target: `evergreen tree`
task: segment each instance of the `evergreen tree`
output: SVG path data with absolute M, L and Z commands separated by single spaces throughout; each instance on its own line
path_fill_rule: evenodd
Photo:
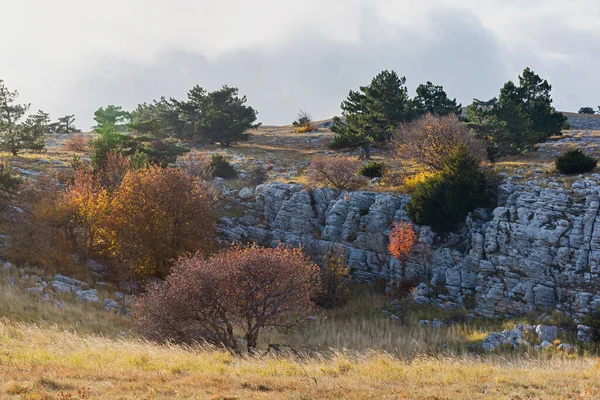
M 369 143 L 376 141 L 383 141 L 389 139 L 394 131 L 401 122 L 409 121 L 413 116 L 407 91 L 405 85 L 406 81 L 405 77 L 400 78 L 395 72 L 386 70 L 377 75 L 368 86 L 361 86 L 358 91 L 350 91 L 347 99 L 342 102 L 341 107 L 345 122 L 338 117 L 334 118 L 331 130 L 336 133 L 332 146 L 345 147 L 361 145 L 365 149 L 367 158 L 369 158 Z
M 56 127 L 57 133 L 77 133 L 82 131 L 78 129 L 74 126 L 75 116 L 73 115 L 66 115 L 66 116 L 58 118 L 58 123 Z
M 520 85 L 518 91 L 524 106 L 524 110 L 531 122 L 531 130 L 539 133 L 543 139 L 555 135 L 561 135 L 562 130 L 565 126 L 567 119 L 563 114 L 556 111 L 552 104 L 552 99 L 550 93 L 552 87 L 546 80 L 541 78 L 527 67 L 519 78 Z
M 467 120 L 470 126 L 476 131 L 479 136 L 488 140 L 488 152 L 492 160 L 496 155 L 510 154 L 517 154 L 532 147 L 537 143 L 553 135 L 560 135 L 563 128 L 567 126 L 567 118 L 562 114 L 556 111 L 552 105 L 551 86 L 547 81 L 543 80 L 527 67 L 519 78 L 519 87 L 512 81 L 507 82 L 501 90 L 499 98 L 484 102 L 475 99 L 473 104 L 468 107 Z
M 126 128 L 126 124 L 130 118 L 130 113 L 123 110 L 121 106 L 109 105 L 106 108 L 102 107 L 95 111 L 94 116 L 97 126 L 101 126 L 107 124 L 111 124 L 115 126 L 118 131 L 124 131 Z
M 18 96 L 18 91 L 11 91 L 5 86 L 4 81 L 0 80 L 0 149 L 10 152 L 15 157 L 21 150 L 26 149 L 38 150 L 44 147 L 42 128 L 36 124 L 36 116 L 32 116 L 24 122 L 21 121 L 31 105 L 27 104 L 20 104 L 16 103 Z
M 224 86 L 219 90 L 210 93 L 199 86 L 195 86 L 188 93 L 188 101 L 178 101 L 171 99 L 179 111 L 179 114 L 186 125 L 185 131 L 187 135 L 196 135 L 205 140 L 212 142 L 218 142 L 227 147 L 236 142 L 248 140 L 249 136 L 246 131 L 255 126 L 257 111 L 245 104 L 247 100 L 246 96 L 239 97 L 237 88 Z
M 449 99 L 442 86 L 437 86 L 429 81 L 425 84 L 420 84 L 416 91 L 417 95 L 412 101 L 414 110 L 417 115 L 422 115 L 429 113 L 436 115 L 443 116 L 453 113 L 457 115 L 460 115 L 462 111 L 462 106 L 456 102 L 456 99 Z

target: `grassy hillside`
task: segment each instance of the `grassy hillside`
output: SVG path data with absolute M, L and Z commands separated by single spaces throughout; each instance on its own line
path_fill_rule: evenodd
M 381 399 L 390 398 L 455 399 L 504 398 L 515 399 L 539 398 L 550 399 L 591 399 L 600 397 L 600 363 L 593 358 L 543 357 L 510 358 L 498 356 L 481 359 L 470 357 L 453 358 L 424 356 L 403 359 L 381 352 L 354 354 L 340 351 L 326 357 L 268 356 L 251 358 L 235 357 L 225 351 L 212 348 L 186 348 L 175 346 L 161 346 L 134 339 L 119 339 L 100 336 L 86 336 L 54 328 L 44 328 L 4 321 L 0 323 L 0 392 L 4 398 L 48 399 L 52 398 L 65 399 L 179 398 L 216 399 L 277 399 L 281 398 L 300 399 Z

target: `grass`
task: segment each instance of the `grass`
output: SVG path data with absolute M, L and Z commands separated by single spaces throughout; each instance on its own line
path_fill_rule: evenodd
M 0 322 L 0 394 L 8 399 L 97 398 L 109 399 L 138 398 L 162 399 L 167 398 L 232 399 L 260 398 L 269 399 L 368 399 L 427 398 L 462 399 L 499 398 L 525 399 L 530 398 L 561 399 L 568 398 L 591 399 L 600 397 L 600 369 L 597 359 L 565 356 L 553 356 L 514 358 L 499 356 L 479 358 L 469 356 L 452 358 L 424 355 L 407 359 L 382 352 L 355 353 L 337 350 L 328 355 L 236 357 L 225 351 L 209 347 L 183 347 L 172 345 L 158 345 L 137 339 L 118 339 L 97 335 L 83 335 L 49 327 Z

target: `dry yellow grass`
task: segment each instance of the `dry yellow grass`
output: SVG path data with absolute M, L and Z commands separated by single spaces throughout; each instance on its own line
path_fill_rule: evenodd
M 52 328 L 0 322 L 0 395 L 4 398 L 47 399 L 58 398 L 122 399 L 126 398 L 269 399 L 391 399 L 406 398 L 432 399 L 529 398 L 562 399 L 568 398 L 591 399 L 600 397 L 600 370 L 596 359 L 560 357 L 512 359 L 498 356 L 481 359 L 470 357 L 445 358 L 425 356 L 403 359 L 381 352 L 348 353 L 337 352 L 325 357 L 270 356 L 236 357 L 225 351 L 213 348 L 187 348 L 171 345 L 159 345 L 135 339 L 112 339 L 100 336 L 85 336 Z

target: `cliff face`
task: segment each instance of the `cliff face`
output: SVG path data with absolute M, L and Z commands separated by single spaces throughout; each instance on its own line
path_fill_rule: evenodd
M 600 306 L 600 229 L 599 217 L 600 199 L 599 174 L 590 178 L 577 181 L 568 190 L 553 181 L 545 187 L 528 184 L 512 184 L 510 179 L 501 187 L 500 206 L 490 213 L 480 209 L 471 214 L 459 233 L 439 238 L 427 227 L 415 227 L 420 241 L 404 266 L 387 254 L 387 237 L 392 221 L 407 219 L 404 208 L 409 196 L 363 192 L 338 192 L 331 189 L 306 190 L 303 186 L 275 183 L 259 186 L 253 195 L 238 200 L 245 208 L 245 216 L 238 218 L 222 218 L 221 233 L 226 240 L 251 241 L 272 246 L 280 242 L 302 246 L 312 254 L 323 255 L 333 243 L 343 245 L 347 253 L 349 265 L 356 279 L 369 282 L 379 279 L 389 280 L 418 279 L 423 282 L 413 294 L 416 301 L 433 303 L 446 307 L 463 306 L 481 316 L 516 315 L 540 309 L 557 309 L 576 316 L 587 314 Z

